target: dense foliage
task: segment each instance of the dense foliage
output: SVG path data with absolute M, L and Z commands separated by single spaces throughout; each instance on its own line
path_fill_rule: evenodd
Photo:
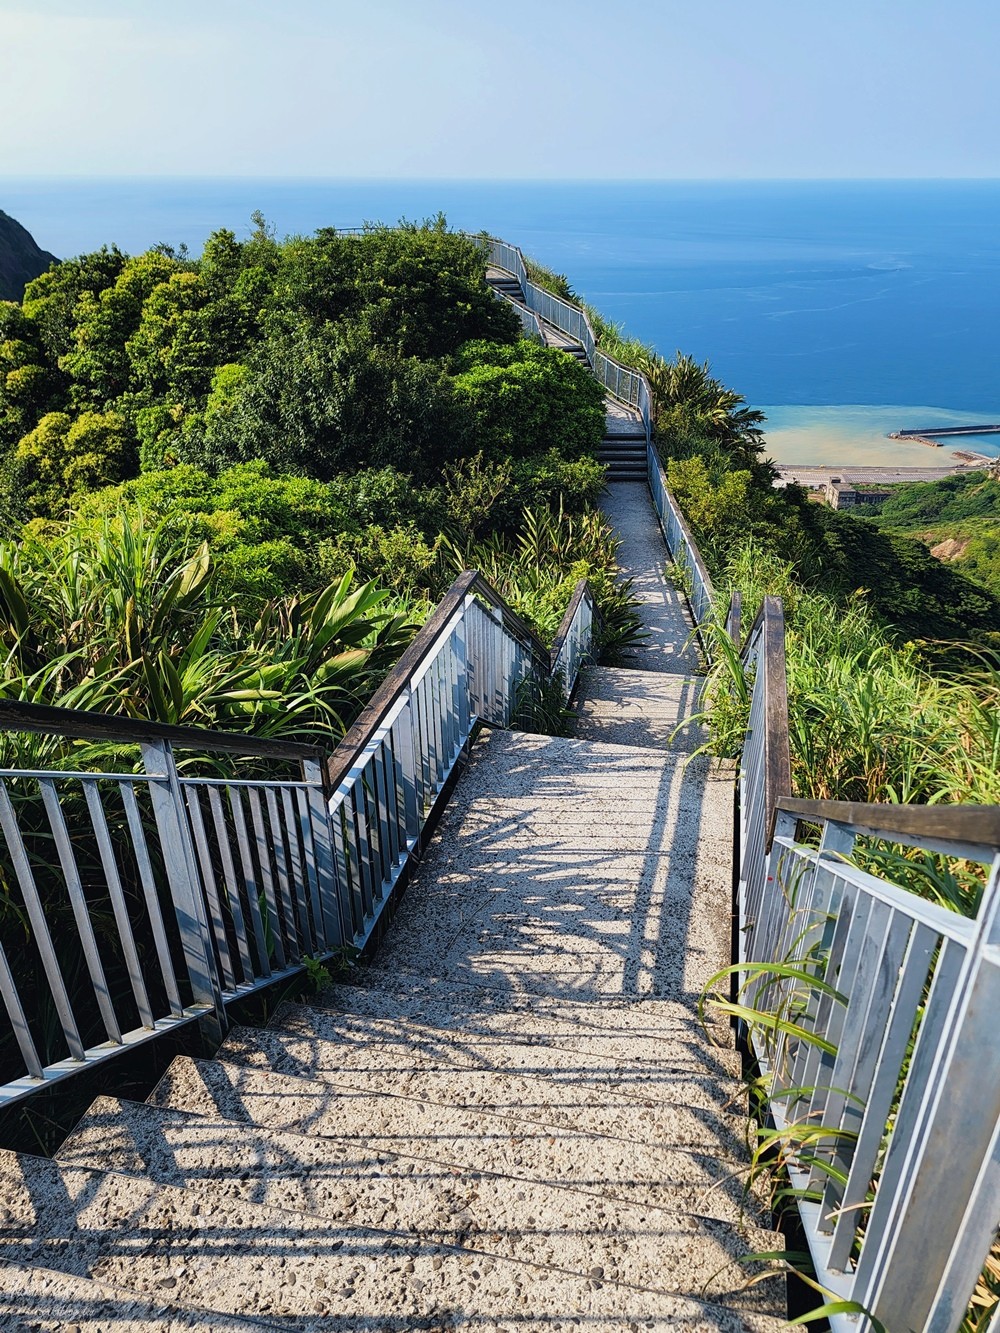
M 976 471 L 929 482 L 896 487 L 882 507 L 866 507 L 863 511 L 882 530 L 917 539 L 927 547 L 933 556 L 996 596 L 1000 596 L 1000 466 L 996 465 L 988 472 Z
M 7 539 L 0 556 L 8 580 L 0 620 L 5 626 L 7 692 L 54 702 L 86 697 L 90 706 L 219 725 L 309 727 L 322 712 L 335 733 L 350 718 L 378 676 L 451 582 L 459 562 L 484 564 L 542 634 L 552 636 L 578 577 L 593 577 L 619 639 L 629 634 L 628 593 L 614 586 L 614 541 L 593 509 L 604 479 L 596 455 L 604 424 L 603 392 L 574 358 L 522 339 L 518 319 L 485 285 L 485 256 L 478 241 L 448 231 L 443 219 L 343 234 L 328 229 L 278 242 L 258 215 L 246 240 L 224 230 L 211 235 L 199 259 L 163 246 L 133 257 L 112 247 L 56 265 L 28 286 L 22 303 L 0 303 L 0 498 Z M 199 671 L 251 682 L 240 689 L 263 689 L 248 662 L 264 652 L 293 672 L 296 639 L 336 587 L 341 601 L 360 585 L 366 637 L 341 663 L 340 694 L 300 710 L 231 704 L 229 686 L 201 690 Z M 144 635 L 158 613 L 126 612 L 128 578 L 165 597 L 179 568 L 209 569 L 197 607 L 171 603 L 176 640 L 147 644 Z M 54 598 L 68 600 L 74 569 L 80 603 L 73 644 L 60 640 Z M 297 699 L 331 677 L 326 660 L 305 654 L 305 675 L 281 686 Z M 536 538 L 543 529 L 552 539 L 542 552 Z

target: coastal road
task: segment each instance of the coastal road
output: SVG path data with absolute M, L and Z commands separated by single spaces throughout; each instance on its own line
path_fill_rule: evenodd
M 794 482 L 809 488 L 824 488 L 831 477 L 839 477 L 844 483 L 863 484 L 895 484 L 938 480 L 944 477 L 965 472 L 980 470 L 988 460 L 981 463 L 956 463 L 950 466 L 927 467 L 911 466 L 883 466 L 776 464 L 779 476 L 777 486 Z

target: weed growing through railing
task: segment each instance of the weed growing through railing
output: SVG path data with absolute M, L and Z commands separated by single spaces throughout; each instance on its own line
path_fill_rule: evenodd
M 519 683 L 516 692 L 512 720 L 513 728 L 524 732 L 555 736 L 569 736 L 574 713 L 566 704 L 564 672 L 558 671 L 550 679 L 543 681 L 533 677 L 527 677 Z

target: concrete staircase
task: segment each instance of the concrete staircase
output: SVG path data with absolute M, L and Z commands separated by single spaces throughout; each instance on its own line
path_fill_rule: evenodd
M 639 599 L 647 637 L 623 668 L 588 668 L 579 688 L 573 739 L 489 732 L 479 742 L 374 964 L 307 1005 L 281 1004 L 267 1028 L 233 1028 L 214 1060 L 176 1059 L 146 1103 L 99 1097 L 53 1159 L 0 1152 L 0 1328 L 44 1330 L 372 1330 L 663 1330 L 770 1333 L 783 1325 L 784 1283 L 747 1256 L 782 1248 L 763 1199 L 748 1183 L 747 1108 L 738 1059 L 725 1024 L 700 1025 L 696 1006 L 706 980 L 729 961 L 733 775 L 699 754 L 697 658 L 683 601 L 664 577 L 666 554 L 644 486 L 645 442 L 637 416 L 611 399 L 602 456 L 616 485 L 604 504 L 621 537 L 620 561 Z M 545 325 L 546 339 L 586 362 L 582 347 Z M 516 280 L 493 270 L 492 285 L 523 302 Z
M 0 1329 L 331 1330 L 475 1329 L 777 1331 L 785 1310 L 781 1275 L 746 1284 L 760 1269 L 747 1255 L 781 1248 L 763 1198 L 747 1184 L 747 1104 L 727 1026 L 699 1024 L 696 1003 L 707 978 L 729 961 L 733 776 L 695 751 L 696 663 L 682 601 L 662 577 L 665 555 L 643 486 L 609 490 L 605 505 L 622 538 L 621 559 L 640 597 L 648 638 L 627 668 L 588 670 L 571 739 L 493 732 L 481 738 L 374 964 L 307 1004 L 281 1004 L 267 1028 L 234 1028 L 213 1061 L 177 1058 L 146 1103 L 100 1097 L 53 1159 L 0 1153 Z

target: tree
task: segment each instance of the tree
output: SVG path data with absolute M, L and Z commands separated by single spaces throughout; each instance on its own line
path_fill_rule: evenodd
M 491 458 L 522 458 L 554 448 L 568 460 L 596 454 L 605 429 L 604 391 L 590 373 L 564 352 L 522 339 L 510 345 L 477 341 L 466 345 L 456 362 L 455 394 L 472 417 L 472 446 Z
M 74 495 L 119 481 L 134 469 L 134 456 L 126 423 L 117 413 L 85 412 L 75 419 L 64 413 L 47 413 L 37 427 L 20 441 L 14 453 L 18 489 L 22 503 L 31 515 L 50 517 L 64 513 Z

